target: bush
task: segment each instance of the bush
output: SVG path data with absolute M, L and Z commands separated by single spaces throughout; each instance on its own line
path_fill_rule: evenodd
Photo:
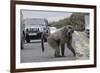
M 85 22 L 84 15 L 86 14 L 80 13 L 73 13 L 69 18 L 65 18 L 60 20 L 56 22 L 53 22 L 49 23 L 49 26 L 56 27 L 56 28 L 60 28 L 67 25 L 72 25 L 73 26 L 75 30 L 80 31 L 86 30 L 85 29 Z
M 83 31 L 85 30 L 85 22 L 84 15 L 86 14 L 80 13 L 73 13 L 70 17 L 70 21 L 71 25 L 76 29 L 74 30 Z

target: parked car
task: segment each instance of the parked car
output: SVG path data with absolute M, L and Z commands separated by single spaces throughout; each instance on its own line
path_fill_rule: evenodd
M 50 27 L 50 33 L 54 33 L 57 29 L 56 27 Z
M 25 28 L 25 24 L 23 24 L 23 20 L 21 20 L 21 49 L 25 48 L 24 47 L 25 39 L 25 34 L 24 30 Z
M 25 19 L 24 22 L 25 27 L 23 31 L 23 32 L 25 35 L 24 36 L 27 43 L 30 43 L 30 40 L 36 39 L 40 39 L 41 38 L 41 34 L 44 32 L 48 32 L 49 30 L 48 25 L 48 21 L 45 19 L 31 18 L 33 19 Z
M 90 35 L 90 29 L 88 28 L 85 29 L 86 35 L 89 39 Z

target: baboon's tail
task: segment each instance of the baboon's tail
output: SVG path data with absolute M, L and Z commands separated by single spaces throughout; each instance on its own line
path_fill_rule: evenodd
M 44 45 L 44 42 L 47 42 L 47 37 L 50 36 L 50 32 L 47 33 L 43 32 L 41 36 L 41 43 L 42 51 L 43 53 L 45 49 Z
M 42 33 L 41 38 L 41 42 L 42 52 L 44 52 L 44 33 Z

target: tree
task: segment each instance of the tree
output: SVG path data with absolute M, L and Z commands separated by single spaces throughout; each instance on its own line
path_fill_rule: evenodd
M 84 18 L 85 14 L 83 13 L 73 13 L 68 19 L 67 17 L 58 21 L 49 23 L 49 27 L 50 26 L 54 27 L 59 28 L 63 27 L 67 25 L 72 25 L 73 26 L 75 30 L 80 31 L 84 31 L 85 29 L 85 19 Z
M 56 28 L 60 28 L 65 26 L 69 24 L 70 22 L 69 18 L 66 18 L 62 19 L 58 21 L 49 23 L 49 26 L 56 27 Z
M 85 19 L 84 18 L 85 14 L 81 13 L 73 13 L 70 17 L 70 21 L 71 25 L 76 29 L 74 30 L 83 31 L 85 30 Z

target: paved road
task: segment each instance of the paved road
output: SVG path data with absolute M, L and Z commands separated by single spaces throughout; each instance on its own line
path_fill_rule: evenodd
M 54 50 L 52 48 L 50 48 L 50 46 L 48 45 L 48 43 L 45 43 L 45 51 L 44 52 L 42 52 L 41 43 L 40 43 L 40 40 L 33 40 L 33 41 L 31 41 L 31 43 L 26 43 L 24 44 L 24 49 L 23 50 L 21 50 L 21 61 L 22 63 L 26 63 L 29 62 L 30 63 L 30 62 L 46 62 L 46 61 L 68 61 L 68 60 L 88 59 L 89 57 L 74 57 L 72 56 L 73 55 L 72 52 L 69 49 L 67 49 L 67 47 L 65 47 L 65 57 L 58 57 L 58 58 L 54 57 Z M 81 47 L 85 45 L 86 47 L 85 48 L 87 48 L 87 46 L 86 46 L 88 44 L 89 45 L 89 42 L 85 41 L 85 43 L 83 42 L 82 45 L 79 46 L 75 46 L 75 47 L 80 47 L 81 46 Z M 76 41 L 77 45 L 79 45 L 81 41 L 82 42 L 82 40 L 80 40 L 80 42 L 77 43 Z M 84 34 L 80 33 L 76 35 L 78 35 L 81 34 L 81 37 Z M 82 50 L 83 48 L 78 50 Z M 88 43 L 85 45 L 86 42 Z M 79 39 L 76 40 L 78 41 Z M 83 38 L 84 39 L 84 38 Z M 87 39 L 86 39 L 87 40 Z M 86 51 L 87 51 L 87 50 Z
M 68 60 L 75 60 L 75 57 L 71 56 L 74 55 L 70 52 L 71 51 L 66 48 L 65 52 L 65 56 L 67 57 L 63 57 L 55 58 L 54 56 L 54 52 L 52 48 L 51 49 L 47 43 L 45 43 L 45 50 L 46 51 L 42 52 L 41 44 L 39 42 L 35 43 L 31 42 L 33 43 L 27 43 L 23 46 L 25 47 L 21 52 L 21 62 L 38 62 L 51 61 L 55 61 Z M 36 42 L 35 40 L 34 42 Z M 39 41 L 39 40 L 38 39 L 38 41 Z

